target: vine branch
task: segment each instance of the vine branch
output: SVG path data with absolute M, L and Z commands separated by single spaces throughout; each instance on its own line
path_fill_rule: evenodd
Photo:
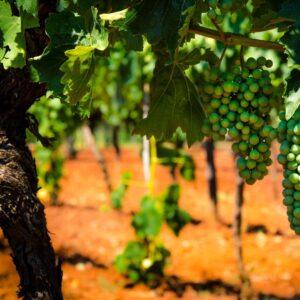
M 221 36 L 219 32 L 215 30 L 196 25 L 192 25 L 188 30 L 190 33 L 194 33 L 200 35 L 217 40 L 222 42 L 226 45 L 228 46 L 233 45 L 239 45 L 251 47 L 271 49 L 280 52 L 284 52 L 285 48 L 280 44 L 275 42 L 267 41 L 246 37 L 240 34 L 224 32 L 224 36 Z

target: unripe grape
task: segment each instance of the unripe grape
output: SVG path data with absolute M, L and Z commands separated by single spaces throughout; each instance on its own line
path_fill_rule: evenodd
M 217 15 L 214 9 L 209 9 L 208 13 L 207 11 L 207 16 L 211 19 L 213 20 L 216 19 Z
M 252 57 L 248 58 L 246 62 L 246 66 L 247 68 L 252 70 L 257 68 L 257 64 L 256 60 Z
M 218 0 L 208 0 L 208 3 L 210 7 L 215 8 L 216 8 L 218 4 Z
M 266 58 L 264 57 L 259 57 L 257 60 L 258 67 L 260 67 L 265 66 L 266 62 Z
M 265 65 L 267 68 L 271 68 L 273 65 L 273 64 L 272 60 L 268 59 L 265 64 Z

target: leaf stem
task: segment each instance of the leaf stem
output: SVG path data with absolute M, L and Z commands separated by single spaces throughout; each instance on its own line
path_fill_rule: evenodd
M 233 45 L 241 45 L 250 47 L 263 48 L 274 50 L 280 52 L 284 52 L 285 48 L 280 44 L 275 42 L 267 41 L 246 37 L 240 34 L 224 32 L 224 37 L 220 36 L 220 34 L 218 31 L 200 26 L 196 25 L 192 25 L 188 30 L 190 33 L 194 33 L 200 35 L 217 40 L 222 42 L 226 45 L 228 46 Z

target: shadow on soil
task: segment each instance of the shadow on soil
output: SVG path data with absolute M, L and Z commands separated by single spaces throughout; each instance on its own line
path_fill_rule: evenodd
M 97 262 L 88 257 L 77 253 L 70 256 L 67 256 L 62 253 L 58 253 L 59 259 L 60 259 L 62 263 L 68 263 L 74 265 L 81 263 L 85 264 L 88 263 L 94 267 L 97 268 L 105 269 L 109 268 L 105 265 Z

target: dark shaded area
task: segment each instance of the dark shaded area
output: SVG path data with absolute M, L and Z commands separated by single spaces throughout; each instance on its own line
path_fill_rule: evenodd
M 87 256 L 82 255 L 78 253 L 74 254 L 70 256 L 66 256 L 62 253 L 58 253 L 59 257 L 62 263 L 68 263 L 74 265 L 78 264 L 79 263 L 88 264 L 86 263 L 93 265 L 91 266 L 98 268 L 105 269 L 109 268 L 106 265 L 99 263 Z

